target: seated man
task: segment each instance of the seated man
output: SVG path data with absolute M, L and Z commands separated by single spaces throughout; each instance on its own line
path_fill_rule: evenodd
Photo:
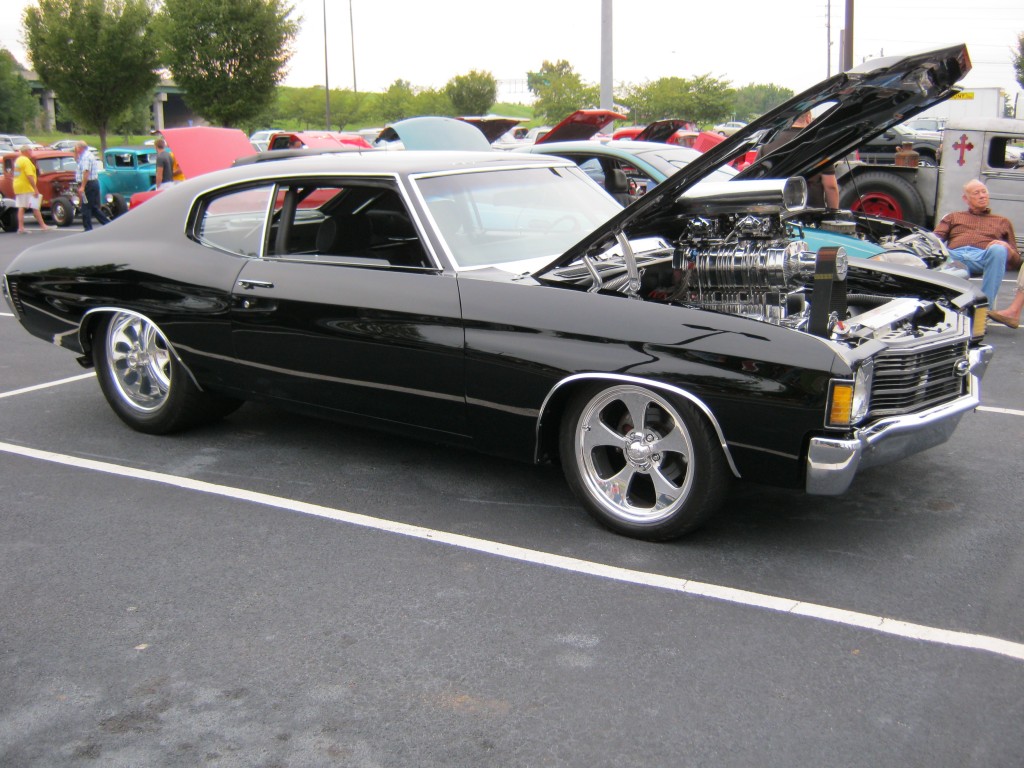
M 954 260 L 963 264 L 972 276 L 982 275 L 982 289 L 989 301 L 994 303 L 1008 263 L 1019 263 L 1020 257 L 1015 245 L 1015 236 L 1012 224 L 1007 218 L 992 213 L 989 207 L 989 195 L 986 186 L 980 180 L 973 180 L 964 185 L 963 198 L 969 210 L 945 214 L 933 233 L 946 243 Z

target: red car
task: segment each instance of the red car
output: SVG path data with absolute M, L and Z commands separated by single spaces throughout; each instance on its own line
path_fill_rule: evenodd
M 73 153 L 49 149 L 32 149 L 28 155 L 36 168 L 38 189 L 42 195 L 41 211 L 45 212 L 56 226 L 65 227 L 73 223 L 79 204 L 79 200 L 75 183 L 76 161 Z M 0 196 L 3 200 L 0 206 L 0 227 L 5 231 L 13 231 L 16 227 L 16 208 L 13 188 L 15 163 L 20 152 L 3 154 L 3 175 L 0 181 Z

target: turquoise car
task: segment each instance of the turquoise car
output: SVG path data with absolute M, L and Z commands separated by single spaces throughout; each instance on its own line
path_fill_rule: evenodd
M 133 193 L 150 190 L 156 184 L 156 149 L 152 146 L 123 146 L 108 148 L 103 155 L 104 170 L 99 174 L 99 179 L 103 210 L 110 218 L 115 218 L 128 210 L 128 201 Z

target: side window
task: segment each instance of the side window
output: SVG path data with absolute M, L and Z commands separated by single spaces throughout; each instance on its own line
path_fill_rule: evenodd
M 998 169 L 1024 169 L 1024 149 L 1020 146 L 1014 146 L 1012 137 L 994 136 L 990 138 L 988 155 L 986 161 L 989 168 Z
M 191 228 L 191 237 L 205 246 L 214 247 L 241 256 L 258 257 L 262 249 L 269 205 L 274 188 L 271 184 L 234 190 L 207 198 L 200 203 Z
M 595 157 L 590 157 L 585 159 L 581 158 L 572 158 L 587 175 L 599 185 L 603 186 L 605 181 L 605 171 L 599 159 Z
M 275 200 L 267 253 L 271 257 L 365 266 L 426 268 L 432 265 L 410 216 L 397 192 L 383 187 L 297 182 L 280 186 Z

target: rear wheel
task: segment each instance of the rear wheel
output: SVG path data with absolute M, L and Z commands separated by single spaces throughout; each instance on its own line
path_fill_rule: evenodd
M 93 359 L 101 389 L 111 407 L 124 422 L 138 431 L 154 434 L 164 434 L 221 418 L 236 409 L 242 402 L 201 391 L 173 353 L 160 329 L 147 319 L 127 313 L 115 313 L 102 321 L 93 338 Z
M 66 227 L 72 225 L 74 218 L 74 206 L 69 198 L 62 196 L 54 198 L 51 202 L 50 215 L 54 224 L 59 227 Z
M 873 215 L 902 220 L 921 225 L 925 225 L 925 207 L 922 198 L 912 183 L 894 173 L 871 171 L 843 181 L 840 197 L 840 207 Z
M 7 232 L 15 230 L 17 225 L 16 212 L 15 208 L 8 208 L 0 210 L 0 229 Z
M 724 456 L 708 422 L 696 408 L 684 400 L 675 400 L 643 386 L 627 384 L 592 388 L 581 393 L 570 404 L 561 427 L 560 444 L 561 461 L 569 485 L 593 517 L 607 527 L 619 533 L 646 540 L 664 540 L 678 537 L 700 526 L 721 504 L 729 479 Z

